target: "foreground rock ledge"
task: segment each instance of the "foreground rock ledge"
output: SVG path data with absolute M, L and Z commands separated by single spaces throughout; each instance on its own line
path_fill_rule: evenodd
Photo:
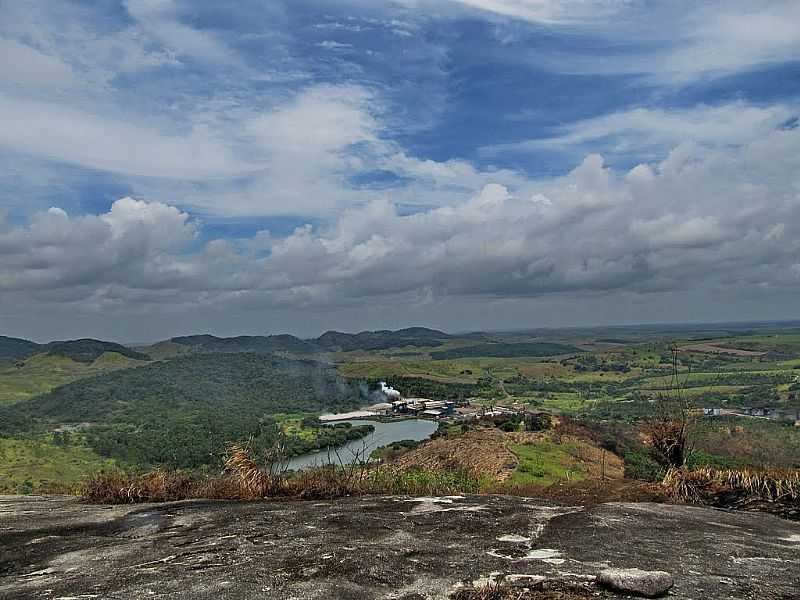
M 664 570 L 675 578 L 668 598 L 721 599 L 800 599 L 800 525 L 759 513 L 735 513 L 705 508 L 651 504 L 605 504 L 590 508 L 565 508 L 530 499 L 497 496 L 432 498 L 371 497 L 321 502 L 272 502 L 250 503 L 195 501 L 150 505 L 104 507 L 83 504 L 69 497 L 0 497 L 0 598 L 53 598 L 366 599 L 412 600 L 447 598 L 458 586 L 504 574 L 511 581 L 540 580 L 535 576 L 589 582 L 606 568 Z M 614 592 L 597 590 L 601 596 L 620 598 Z

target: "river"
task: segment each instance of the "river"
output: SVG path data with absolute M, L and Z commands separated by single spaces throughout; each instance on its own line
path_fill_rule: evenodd
M 386 422 L 366 420 L 350 420 L 338 421 L 333 424 L 349 423 L 354 426 L 367 424 L 375 426 L 374 432 L 363 438 L 349 442 L 343 446 L 336 448 L 337 453 L 326 450 L 316 452 L 295 457 L 289 461 L 288 469 L 299 470 L 312 466 L 317 466 L 333 462 L 337 464 L 341 462 L 347 464 L 354 462 L 357 453 L 362 453 L 365 443 L 367 457 L 374 449 L 402 440 L 410 440 L 421 441 L 429 438 L 437 429 L 437 422 L 423 419 L 408 419 L 404 420 Z

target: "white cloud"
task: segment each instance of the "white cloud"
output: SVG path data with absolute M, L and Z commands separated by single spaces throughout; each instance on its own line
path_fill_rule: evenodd
M 581 22 L 595 18 L 607 17 L 618 12 L 624 4 L 616 0 L 451 0 L 452 2 L 489 12 L 505 16 L 538 23 L 566 23 Z
M 352 45 L 347 43 L 343 43 L 332 40 L 325 40 L 317 44 L 317 46 L 326 50 L 336 51 L 337 50 L 344 50 L 351 49 Z
M 800 4 L 792 0 L 781 0 L 757 6 L 748 2 L 723 2 L 710 5 L 697 4 L 697 12 L 691 14 L 686 25 L 685 42 L 677 45 L 663 56 L 659 69 L 678 82 L 710 75 L 724 75 L 765 65 L 797 60 L 800 53 L 800 32 L 796 25 L 800 20 Z
M 143 125 L 98 116 L 66 108 L 56 104 L 11 98 L 0 95 L 0 146 L 18 152 L 127 175 L 196 179 L 241 173 L 251 167 L 235 159 L 227 147 L 213 138 L 208 131 L 198 128 L 181 135 L 168 135 Z
M 715 0 L 711 2 L 684 2 L 648 3 L 636 1 L 602 0 L 450 0 L 446 4 L 477 9 L 489 16 L 497 15 L 579 35 L 585 34 L 595 41 L 606 40 L 605 51 L 584 52 L 581 48 L 552 51 L 538 49 L 534 55 L 521 48 L 514 48 L 519 60 L 526 58 L 538 68 L 545 66 L 561 73 L 590 74 L 634 74 L 648 77 L 658 84 L 680 85 L 704 78 L 716 78 L 769 65 L 796 61 L 800 51 L 800 33 L 795 25 L 800 19 L 800 4 L 793 0 L 778 0 L 757 5 L 743 0 Z M 418 0 L 397 0 L 437 15 L 443 3 Z M 513 29 L 498 27 L 498 41 L 505 42 L 515 39 Z M 592 45 L 593 50 L 604 47 Z
M 549 137 L 509 144 L 492 146 L 482 149 L 487 155 L 501 152 L 549 149 L 565 149 L 600 142 L 612 153 L 640 155 L 645 152 L 661 153 L 680 144 L 693 143 L 712 146 L 743 145 L 764 137 L 798 114 L 800 107 L 777 104 L 759 107 L 741 101 L 716 106 L 698 105 L 680 109 L 636 108 L 575 122 L 560 128 L 553 137 Z
M 795 176 L 800 158 L 800 131 L 780 129 L 739 148 L 708 149 L 700 146 L 680 146 L 660 163 L 641 165 L 623 174 L 606 167 L 601 156 L 591 155 L 569 174 L 548 182 L 531 182 L 515 190 L 499 182 L 483 185 L 467 199 L 404 216 L 390 200 L 378 199 L 340 213 L 330 225 L 301 227 L 284 238 L 264 231 L 238 245 L 214 239 L 198 251 L 187 245 L 197 234 L 198 226 L 187 214 L 163 204 L 121 199 L 107 214 L 73 219 L 57 208 L 37 215 L 27 227 L 0 227 L 0 288 L 7 294 L 27 294 L 38 302 L 86 301 L 101 308 L 111 303 L 120 310 L 129 305 L 169 300 L 180 305 L 272 310 L 305 307 L 319 311 L 370 303 L 372 298 L 384 303 L 446 300 L 457 304 L 473 297 L 488 299 L 541 298 L 566 293 L 575 298 L 603 295 L 671 293 L 684 290 L 746 295 L 754 289 L 797 293 L 798 280 L 784 276 L 794 268 L 800 248 L 800 196 Z M 772 178 L 770 168 L 783 175 Z
M 56 291 L 68 291 L 76 298 L 84 299 L 111 283 L 120 282 L 131 288 L 141 287 L 145 289 L 163 287 L 179 280 L 184 275 L 180 259 L 168 251 L 183 247 L 196 236 L 196 227 L 187 214 L 162 204 L 138 202 L 129 198 L 123 198 L 114 203 L 109 212 L 103 215 L 72 218 L 63 210 L 55 207 L 35 215 L 27 228 L 7 228 L 0 236 L 0 289 L 6 292 L 23 291 L 51 294 Z
M 180 22 L 179 4 L 174 0 L 126 0 L 125 5 L 129 13 L 146 33 L 177 54 L 212 63 L 225 64 L 240 64 L 240 60 L 232 50 L 213 35 Z
M 14 84 L 26 87 L 60 87 L 69 86 L 75 83 L 75 78 L 71 67 L 63 62 L 58 57 L 45 54 L 31 47 L 13 40 L 0 38 L 0 55 L 3 59 L 0 63 L 0 80 L 5 85 Z
M 271 112 L 254 118 L 247 126 L 256 141 L 274 154 L 282 152 L 305 154 L 310 152 L 320 155 L 338 152 L 355 143 L 375 141 L 379 125 L 370 112 L 370 107 L 378 101 L 366 88 L 355 85 L 319 85 L 307 88 L 297 95 L 290 101 Z

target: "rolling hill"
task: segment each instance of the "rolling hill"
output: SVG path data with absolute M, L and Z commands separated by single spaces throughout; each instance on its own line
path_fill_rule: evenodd
M 260 336 L 242 336 L 223 338 L 210 335 L 196 335 L 171 338 L 169 341 L 180 346 L 189 347 L 196 351 L 228 353 L 252 352 L 259 354 L 271 354 L 276 352 L 309 353 L 315 352 L 316 348 L 313 344 L 291 335 L 283 334 L 282 335 Z
M 79 340 L 59 341 L 51 342 L 43 346 L 41 350 L 52 356 L 59 356 L 72 359 L 77 362 L 90 363 L 96 360 L 106 353 L 115 353 L 130 359 L 143 361 L 150 360 L 149 356 L 116 343 L 90 339 L 77 339 Z
M 440 346 L 451 336 L 441 331 L 420 327 L 415 327 L 392 331 L 388 330 L 368 331 L 353 334 L 331 331 L 325 333 L 311 342 L 325 351 L 351 351 L 358 350 L 367 351 L 382 350 L 391 348 L 408 346 L 419 347 L 435 347 Z
M 433 360 L 445 360 L 461 358 L 482 357 L 508 358 L 521 357 L 540 357 L 562 355 L 582 352 L 584 351 L 574 346 L 551 342 L 530 342 L 526 343 L 488 343 L 450 349 L 442 351 L 433 352 L 429 353 Z
M 40 344 L 24 339 L 10 337 L 4 336 L 0 336 L 0 359 L 9 359 L 24 358 L 40 352 Z
M 315 362 L 291 360 L 251 353 L 197 353 L 76 381 L 29 400 L 0 408 L 0 435 L 28 435 L 65 425 L 77 425 L 91 447 L 101 455 L 136 465 L 167 464 L 171 466 L 191 468 L 218 463 L 227 443 L 254 438 L 269 443 L 275 436 L 275 421 L 271 417 L 280 413 L 314 412 L 355 408 L 360 404 L 361 396 L 357 387 L 338 376 L 335 370 Z
M 106 372 L 139 366 L 147 363 L 127 357 L 115 352 L 106 352 L 91 362 L 79 362 L 67 357 L 45 353 L 36 354 L 23 360 L 18 359 L 12 364 L 0 365 L 0 405 L 24 401 L 34 396 L 49 392 L 54 388 L 82 378 L 94 376 Z
M 413 327 L 395 331 L 385 330 L 348 333 L 329 331 L 316 338 L 304 340 L 292 335 L 284 334 L 264 336 L 249 336 L 221 337 L 205 334 L 175 337 L 140 349 L 156 358 L 170 358 L 189 352 L 205 352 L 228 353 L 250 352 L 260 354 L 286 353 L 299 354 L 325 353 L 329 352 L 370 351 L 409 346 L 420 347 L 438 347 L 451 336 L 441 331 L 420 327 Z

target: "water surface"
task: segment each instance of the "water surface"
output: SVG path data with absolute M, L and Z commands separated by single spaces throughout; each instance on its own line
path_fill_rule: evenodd
M 325 450 L 295 457 L 289 463 L 289 469 L 298 470 L 313 466 L 323 465 L 330 462 L 350 464 L 365 454 L 369 456 L 372 451 L 379 447 L 403 440 L 421 441 L 429 438 L 437 430 L 437 422 L 423 419 L 409 419 L 399 421 L 385 422 L 366 420 L 350 420 L 338 421 L 333 424 L 349 423 L 355 426 L 368 424 L 374 426 L 374 432 L 364 438 L 352 441 L 331 451 Z M 366 443 L 366 453 L 362 452 Z

